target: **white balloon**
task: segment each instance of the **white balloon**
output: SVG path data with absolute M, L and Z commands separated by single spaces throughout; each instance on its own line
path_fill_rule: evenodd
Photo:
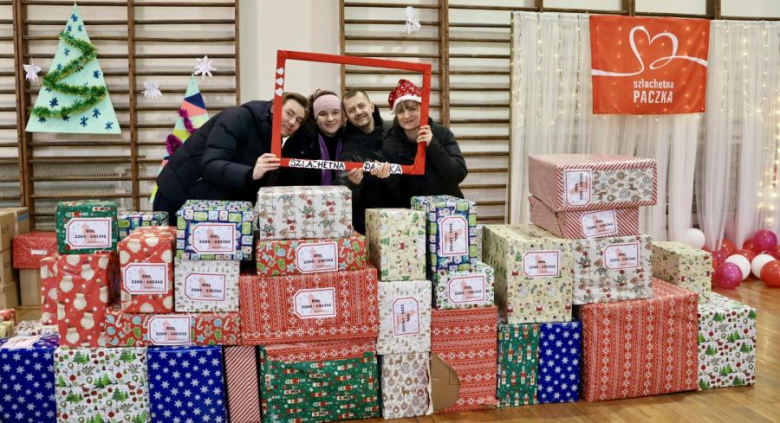
M 685 243 L 689 245 L 694 248 L 700 249 L 705 246 L 706 239 L 704 234 L 701 230 L 694 228 L 690 228 L 686 230 L 685 239 Z
M 751 265 L 752 273 L 756 278 L 760 279 L 760 273 L 765 264 L 771 261 L 775 260 L 775 258 L 768 254 L 760 254 L 754 258 Z
M 728 257 L 725 262 L 733 263 L 737 265 L 742 272 L 743 278 L 744 281 L 748 277 L 751 271 L 751 265 L 748 259 L 744 256 L 737 254 Z

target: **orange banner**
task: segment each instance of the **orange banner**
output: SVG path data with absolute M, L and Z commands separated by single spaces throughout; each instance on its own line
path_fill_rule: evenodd
M 700 19 L 654 18 L 644 18 L 613 16 L 590 16 L 593 96 L 593 114 L 670 114 L 701 113 L 705 111 L 706 82 L 709 40 L 709 21 Z

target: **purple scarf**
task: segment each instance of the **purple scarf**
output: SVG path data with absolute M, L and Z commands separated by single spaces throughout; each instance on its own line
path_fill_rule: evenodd
M 321 160 L 326 160 L 330 161 L 331 159 L 329 155 L 328 149 L 323 138 L 321 134 L 318 133 L 319 147 L 320 145 Z M 329 186 L 333 185 L 333 172 L 335 171 L 323 169 L 322 171 L 322 186 Z M 341 138 L 339 137 L 336 149 L 336 154 L 334 160 L 338 160 L 340 156 L 343 147 Z

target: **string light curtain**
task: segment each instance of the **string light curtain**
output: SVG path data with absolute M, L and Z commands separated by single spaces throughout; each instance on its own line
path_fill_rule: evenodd
M 632 155 L 656 159 L 658 167 L 658 206 L 643 208 L 641 214 L 642 230 L 657 239 L 681 239 L 691 224 L 694 172 L 698 139 L 703 123 L 699 115 L 633 116 L 592 115 L 591 65 L 588 14 L 514 13 L 513 19 L 511 164 L 509 217 L 512 224 L 529 221 L 527 166 L 527 156 L 534 154 L 592 153 Z
M 780 34 L 780 22 L 767 22 L 712 21 L 711 32 L 706 121 L 706 135 L 696 177 L 697 209 L 701 228 L 707 235 L 709 248 L 717 245 L 724 236 L 732 240 L 739 246 L 759 229 L 766 228 L 777 232 L 779 212 L 776 185 L 777 155 L 780 139 Z
M 741 192 L 743 204 L 749 204 L 749 198 L 757 199 L 761 187 L 763 196 L 772 200 L 753 212 L 743 206 L 744 212 L 754 220 L 752 225 L 743 224 L 745 237 L 750 236 L 759 224 L 757 214 L 765 215 L 763 222 L 777 225 L 780 209 L 775 207 L 774 174 L 778 134 L 778 110 L 777 84 L 778 54 L 777 40 L 780 27 L 777 23 L 732 23 L 747 27 L 762 26 L 768 32 L 765 36 L 761 30 L 751 31 L 746 44 L 755 51 L 743 56 L 745 41 L 733 50 L 714 46 L 717 38 L 722 43 L 725 27 L 716 22 L 712 28 L 707 99 L 708 112 L 721 107 L 721 97 L 725 96 L 724 104 L 743 102 L 744 92 L 755 95 L 764 92 L 768 99 L 749 100 L 754 114 L 740 114 L 736 121 L 698 114 L 653 116 L 594 116 L 592 112 L 588 15 L 544 13 L 514 13 L 513 18 L 511 163 L 509 216 L 512 223 L 529 222 L 527 170 L 527 156 L 533 154 L 589 153 L 624 154 L 656 159 L 658 166 L 658 206 L 641 209 L 641 229 L 659 240 L 670 239 L 683 240 L 687 229 L 695 224 L 692 214 L 695 185 L 697 194 L 698 223 L 712 245 L 722 239 L 728 222 L 733 220 L 738 201 L 736 193 Z M 762 116 L 766 125 L 770 113 L 772 122 L 772 138 L 749 142 L 741 149 L 741 137 L 758 135 L 753 129 L 757 116 Z M 737 58 L 739 67 L 757 68 L 745 89 L 743 79 L 737 90 L 732 80 L 724 92 L 722 83 L 736 76 Z M 731 117 L 736 117 L 735 107 L 724 107 Z M 727 61 L 723 60 L 720 50 L 729 51 Z M 712 74 L 731 73 L 725 80 Z M 750 158 L 752 152 L 754 159 L 741 165 L 737 161 Z M 738 184 L 752 184 L 750 189 L 741 189 Z M 720 71 L 724 62 L 730 69 Z M 760 151 L 753 150 L 757 144 L 761 145 Z M 765 111 L 757 114 L 758 107 Z

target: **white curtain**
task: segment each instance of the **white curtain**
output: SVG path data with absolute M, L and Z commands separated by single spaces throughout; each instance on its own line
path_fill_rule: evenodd
M 727 201 L 730 191 L 728 182 L 734 178 L 720 161 L 726 160 L 723 146 L 711 141 L 709 136 L 726 137 L 728 133 L 709 126 L 725 124 L 698 114 L 657 116 L 597 116 L 592 114 L 588 15 L 544 13 L 514 13 L 513 17 L 512 70 L 511 170 L 509 188 L 509 214 L 512 224 L 529 221 L 527 170 L 527 155 L 550 153 L 612 153 L 654 158 L 658 166 L 658 206 L 643 208 L 641 214 L 642 230 L 657 239 L 682 239 L 687 228 L 693 226 L 692 215 L 695 178 L 701 195 L 697 196 L 699 224 L 713 243 L 725 232 L 727 209 L 732 202 Z M 758 180 L 763 180 L 766 187 L 772 187 L 763 163 L 757 166 L 748 163 L 738 169 L 752 169 L 756 175 L 750 180 L 746 176 L 738 180 L 754 185 L 742 195 L 757 197 Z M 760 72 L 766 83 L 759 78 L 749 82 L 749 88 L 765 84 L 777 90 L 777 41 L 779 24 L 774 24 L 774 34 L 761 39 L 774 39 L 774 74 Z M 750 156 L 747 149 L 744 159 L 766 158 L 764 147 L 772 150 L 772 158 L 764 161 L 774 165 L 777 133 L 775 128 L 774 137 L 754 142 L 762 144 L 761 153 Z M 719 50 L 711 47 L 707 111 L 713 108 L 713 72 L 714 62 L 720 57 Z M 777 110 L 778 99 L 776 94 L 761 105 L 769 110 Z M 720 24 L 727 25 L 732 23 L 718 22 L 713 25 L 711 43 L 717 42 Z M 761 25 L 769 34 L 773 25 L 762 23 L 739 23 L 747 28 Z M 717 186 L 723 198 L 710 198 L 710 193 Z M 697 153 L 703 142 L 702 155 L 697 169 Z M 754 92 L 770 95 L 772 90 L 765 89 Z M 765 50 L 769 54 L 773 44 L 769 41 Z M 775 112 L 772 117 L 776 129 L 778 118 Z M 767 65 L 772 65 L 773 59 L 768 56 Z M 709 164 L 709 173 L 703 170 L 705 164 Z M 749 53 L 748 60 L 755 60 Z

